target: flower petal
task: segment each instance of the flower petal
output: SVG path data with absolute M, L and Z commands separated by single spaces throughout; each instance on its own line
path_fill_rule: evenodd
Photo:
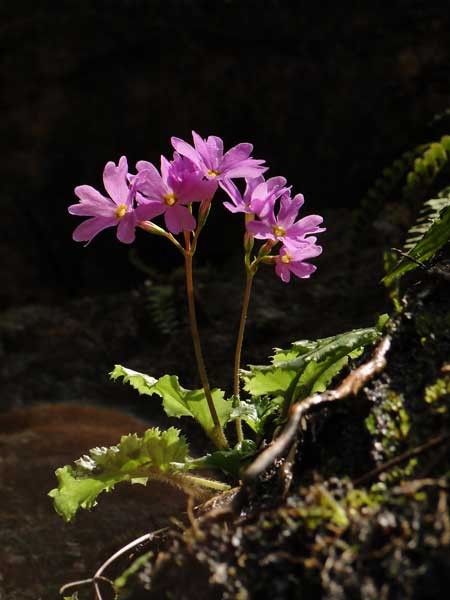
M 166 206 L 163 202 L 155 200 L 156 201 L 150 200 L 151 201 L 142 202 L 134 211 L 137 221 L 147 220 L 151 220 L 156 217 L 164 213 L 166 209 Z
M 223 205 L 228 210 L 233 213 L 244 213 L 251 214 L 252 212 L 250 209 L 243 204 L 241 205 L 236 205 L 229 202 L 224 202 Z
M 205 162 L 211 168 L 217 170 L 221 170 L 221 166 L 223 158 L 223 142 L 221 138 L 217 136 L 209 136 L 206 142 L 208 153 L 209 164 Z
M 103 174 L 103 180 L 105 188 L 111 198 L 117 205 L 124 204 L 128 205 L 128 200 L 129 188 L 127 182 L 128 166 L 126 157 L 122 156 L 119 161 L 118 166 L 116 166 L 114 162 L 111 161 L 106 164 Z
M 153 164 L 150 162 L 145 160 L 141 160 L 136 163 L 136 168 L 138 172 L 143 170 L 148 169 L 155 168 Z
M 290 271 L 287 265 L 283 263 L 280 261 L 278 261 L 275 266 L 275 271 L 278 276 L 279 276 L 284 283 L 289 283 L 290 279 Z
M 242 162 L 248 159 L 253 149 L 253 145 L 249 143 L 240 143 L 228 150 L 223 157 L 222 164 L 222 171 L 232 166 Z
M 218 184 L 216 180 L 207 180 L 201 179 L 198 175 L 194 174 L 185 177 L 182 181 L 175 183 L 174 181 L 174 192 L 178 200 L 178 204 L 189 204 L 196 201 L 200 201 L 211 200 L 217 190 Z
M 300 278 L 309 278 L 311 274 L 315 272 L 317 268 L 316 266 L 305 262 L 293 262 L 288 265 L 291 272 L 295 275 Z
M 318 215 L 309 215 L 294 223 L 291 227 L 287 228 L 286 227 L 289 237 L 297 239 L 304 239 L 306 235 L 316 234 L 322 232 L 327 229 L 319 226 L 323 221 L 322 217 Z
M 266 239 L 277 240 L 270 225 L 264 222 L 254 220 L 256 221 L 250 221 L 247 225 L 247 231 L 253 235 L 257 239 Z
M 266 183 L 267 183 L 267 189 L 269 193 L 277 192 L 282 190 L 286 184 L 287 182 L 285 178 L 281 176 L 277 176 L 275 177 L 269 178 Z
M 109 203 L 113 205 L 112 201 L 101 193 L 91 186 L 87 185 L 82 185 L 75 187 L 74 192 L 77 197 L 83 202 L 89 202 L 89 203 L 102 205 L 105 203 Z
M 148 163 L 145 169 L 139 171 L 138 175 L 134 182 L 134 185 L 137 192 L 142 194 L 151 200 L 157 200 L 162 201 L 165 194 L 169 192 L 167 185 L 164 182 L 159 172 L 153 164 Z
M 237 187 L 232 180 L 228 179 L 224 179 L 219 182 L 220 186 L 227 194 L 234 204 L 223 202 L 225 207 L 232 212 L 245 212 L 249 211 L 249 207 L 246 204 L 241 193 Z
M 257 177 L 269 169 L 260 165 L 266 161 L 262 160 L 258 160 L 249 158 L 249 159 L 226 166 L 222 165 L 221 174 L 222 178 L 226 177 L 229 178 L 238 178 L 242 177 L 250 179 Z
M 99 232 L 105 229 L 117 225 L 117 218 L 93 217 L 81 223 L 74 231 L 72 237 L 74 241 L 85 241 L 89 243 Z
M 134 242 L 135 238 L 136 216 L 133 211 L 124 215 L 120 220 L 117 229 L 117 238 L 123 243 L 129 244 Z
M 304 199 L 302 195 L 298 193 L 293 199 L 288 192 L 281 197 L 280 202 L 280 206 L 277 217 L 277 221 L 279 225 L 287 230 L 289 228 L 293 225 L 298 214 L 300 207 L 304 204 Z
M 204 165 L 202 163 L 201 157 L 196 149 L 186 142 L 176 137 L 172 137 L 171 142 L 173 147 L 179 154 L 188 158 L 196 165 L 203 170 Z
M 171 164 L 162 154 L 161 157 L 161 176 L 166 185 L 168 184 L 168 179 L 170 170 L 170 166 Z
M 218 166 L 215 165 L 212 159 L 214 158 L 214 151 L 212 157 L 210 154 L 210 150 L 206 141 L 198 134 L 194 131 L 192 131 L 192 135 L 194 142 L 195 149 L 207 169 L 213 169 Z
M 195 229 L 196 225 L 195 219 L 188 209 L 184 206 L 175 205 L 172 207 L 168 207 L 165 213 L 165 223 L 167 228 L 171 233 L 176 234 L 180 233 L 182 231 L 191 231 Z

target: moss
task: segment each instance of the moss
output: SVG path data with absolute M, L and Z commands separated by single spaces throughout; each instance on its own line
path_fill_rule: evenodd
M 390 459 L 405 447 L 405 441 L 408 437 L 411 426 L 411 422 L 409 414 L 406 408 L 404 396 L 396 393 L 387 387 L 384 387 L 380 396 L 371 411 L 365 422 L 373 441 L 373 448 L 372 453 L 374 460 L 378 463 Z
M 424 397 L 425 402 L 430 405 L 432 412 L 441 413 L 447 413 L 448 409 L 448 404 L 450 400 L 450 376 L 446 376 L 442 378 L 438 378 L 434 384 L 426 387 Z

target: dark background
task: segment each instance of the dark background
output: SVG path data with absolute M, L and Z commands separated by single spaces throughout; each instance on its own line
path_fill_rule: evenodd
M 127 247 L 118 243 L 112 230 L 103 233 L 87 248 L 71 241 L 71 232 L 80 220 L 67 214 L 67 206 L 75 201 L 73 186 L 86 183 L 102 189 L 101 173 L 106 162 L 127 155 L 130 165 L 140 158 L 158 162 L 160 153 L 170 154 L 170 135 L 190 139 L 191 130 L 223 137 L 227 147 L 246 140 L 255 144 L 254 156 L 268 160 L 271 175 L 285 174 L 296 191 L 305 193 L 308 213 L 324 208 L 355 207 L 379 170 L 400 152 L 428 138 L 432 117 L 450 106 L 450 20 L 447 2 L 412 1 L 370 2 L 303 2 L 223 0 L 215 2 L 199 0 L 72 2 L 19 2 L 6 2 L 0 10 L 2 58 L 1 136 L 3 165 L 0 230 L 0 308 L 62 296 L 131 288 L 142 280 L 145 275 L 130 264 Z M 206 234 L 200 260 L 220 263 L 240 248 L 241 231 L 232 217 L 218 205 Z M 168 269 L 174 255 L 166 243 L 139 232 L 137 253 L 159 270 Z

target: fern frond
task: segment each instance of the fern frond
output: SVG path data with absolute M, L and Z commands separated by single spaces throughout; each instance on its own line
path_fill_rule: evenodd
M 152 284 L 148 290 L 148 294 L 146 298 L 146 305 L 153 323 L 162 335 L 174 335 L 180 328 L 180 320 L 178 315 L 177 304 L 175 297 L 174 285 L 158 285 Z
M 407 238 L 403 248 L 407 252 L 417 245 L 428 231 L 432 225 L 439 217 L 442 210 L 450 205 L 450 195 L 427 200 L 424 204 L 415 223 L 407 232 Z
M 426 262 L 434 258 L 439 250 L 449 242 L 450 238 L 450 195 L 445 198 L 440 198 L 433 200 L 431 205 L 430 210 L 434 211 L 434 218 L 429 219 L 422 223 L 422 229 L 424 232 L 419 239 L 408 251 L 403 257 L 383 279 L 384 284 L 389 287 L 409 271 Z M 442 206 L 441 201 L 445 205 L 437 212 L 437 208 Z M 430 200 L 426 204 L 430 205 Z M 412 238 L 407 240 L 410 242 Z
M 403 194 L 406 198 L 416 196 L 431 186 L 437 177 L 448 164 L 450 151 L 450 135 L 443 135 L 438 142 L 433 142 L 425 145 L 425 150 L 414 160 L 413 169 L 406 174 L 406 182 L 403 188 Z
M 383 203 L 400 184 L 402 180 L 413 166 L 416 160 L 427 148 L 429 144 L 423 144 L 405 152 L 399 157 L 393 161 L 391 165 L 383 169 L 382 173 L 375 181 L 373 185 L 369 189 L 363 198 L 361 203 L 362 207 L 373 207 L 373 204 Z

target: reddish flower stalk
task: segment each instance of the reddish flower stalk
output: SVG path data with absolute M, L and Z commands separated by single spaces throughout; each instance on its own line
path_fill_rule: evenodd
M 253 281 L 255 272 L 251 269 L 247 269 L 246 282 L 242 307 L 239 327 L 235 351 L 234 366 L 234 384 L 233 393 L 239 407 L 240 397 L 240 379 L 239 375 L 242 349 L 245 328 Z M 238 443 L 242 442 L 244 438 L 243 434 L 241 418 L 237 418 L 235 422 Z
M 192 262 L 193 258 L 193 252 L 191 246 L 190 232 L 184 232 L 185 242 L 185 261 L 186 289 L 188 301 L 188 308 L 191 331 L 198 372 L 208 405 L 215 428 L 214 435 L 216 443 L 219 448 L 227 448 L 228 444 L 218 417 L 212 396 L 201 345 L 196 314 L 194 295 Z

